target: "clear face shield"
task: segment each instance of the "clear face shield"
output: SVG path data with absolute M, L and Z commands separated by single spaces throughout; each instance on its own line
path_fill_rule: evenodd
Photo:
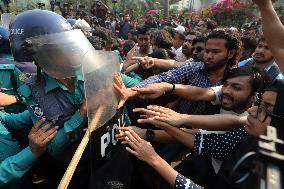
M 83 33 L 79 30 L 72 30 L 70 31 L 64 32 L 46 35 L 42 35 L 37 37 L 33 37 L 26 40 L 29 51 L 38 65 L 39 65 L 44 72 L 50 76 L 57 79 L 61 79 L 68 78 L 76 76 L 76 73 L 81 71 L 82 61 L 86 53 L 95 50 Z
M 113 87 L 113 76 L 115 72 L 119 72 L 119 60 L 117 55 L 112 52 L 100 51 L 92 50 L 94 51 L 90 51 L 84 56 L 82 65 L 85 84 L 85 94 L 87 102 L 87 109 L 90 132 L 102 126 L 116 114 L 117 110 L 117 100 L 115 91 Z

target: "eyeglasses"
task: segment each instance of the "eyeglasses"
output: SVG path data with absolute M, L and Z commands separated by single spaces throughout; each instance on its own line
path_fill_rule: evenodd
M 264 122 L 265 122 L 268 116 L 270 116 L 272 118 L 279 118 L 284 120 L 284 116 L 274 114 L 268 111 L 266 106 L 264 105 L 266 104 L 260 103 L 258 106 L 257 113 L 257 117 L 259 121 Z
M 193 53 L 196 49 L 196 53 L 199 53 L 203 51 L 205 49 L 201 47 L 194 47 L 196 48 L 192 48 L 191 50 Z

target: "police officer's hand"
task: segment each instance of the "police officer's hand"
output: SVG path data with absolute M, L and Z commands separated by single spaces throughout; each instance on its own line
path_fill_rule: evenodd
M 29 142 L 29 146 L 33 154 L 38 157 L 44 153 L 46 149 L 47 144 L 53 139 L 57 132 L 58 127 L 53 126 L 52 127 L 53 123 L 50 123 L 41 128 L 40 127 L 44 122 L 46 120 L 42 119 L 36 123 L 31 130 L 28 136 Z
M 81 116 L 86 116 L 87 114 L 87 105 L 85 100 L 81 106 L 79 111 L 80 111 Z
M 17 103 L 17 97 L 13 95 L 10 95 L 0 92 L 0 106 L 7 106 Z

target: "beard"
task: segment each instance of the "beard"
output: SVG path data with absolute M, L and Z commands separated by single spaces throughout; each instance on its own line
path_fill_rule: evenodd
M 263 60 L 258 61 L 260 60 L 256 60 L 255 58 L 252 59 L 256 62 L 254 63 L 261 64 L 265 64 L 270 62 L 275 59 L 273 58 L 275 57 L 271 57 Z
M 212 71 L 213 71 L 217 70 L 226 66 L 228 62 L 228 58 L 227 57 L 217 63 L 211 63 L 205 62 L 205 66 L 207 70 Z
M 237 113 L 242 113 L 247 110 L 247 108 L 251 103 L 251 102 L 250 98 L 242 101 L 235 101 L 234 98 L 227 95 L 226 94 L 226 98 L 230 100 L 231 101 L 231 105 L 229 106 L 225 106 L 223 103 L 223 96 L 225 95 L 222 95 L 221 100 L 222 98 L 221 103 L 221 107 L 225 110 L 229 111 L 233 111 Z

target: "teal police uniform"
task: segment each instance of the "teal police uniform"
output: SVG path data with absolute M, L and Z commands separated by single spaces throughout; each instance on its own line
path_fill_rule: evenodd
M 31 168 L 33 164 L 38 158 L 34 155 L 29 147 L 22 149 L 19 144 L 17 140 L 14 139 L 10 133 L 4 126 L 0 121 L 0 188 L 13 189 L 20 188 L 21 179 L 24 174 Z M 14 120 L 20 121 L 19 124 L 21 124 L 21 118 L 26 116 L 24 115 L 29 115 L 28 111 L 16 115 Z M 10 114 L 1 113 L 1 120 L 4 120 L 10 116 Z M 26 120 L 29 121 L 30 119 Z
M 6 94 L 15 95 L 17 95 L 17 88 L 24 84 L 24 80 L 26 79 L 26 75 L 22 72 L 13 64 L 0 64 L 0 91 L 1 91 Z M 27 109 L 26 108 L 25 104 L 22 102 L 18 102 L 18 103 L 5 107 L 4 108 L 5 112 L 10 113 L 18 113 L 22 112 Z
M 59 91 L 54 95 L 58 98 L 66 100 L 67 102 L 74 106 L 73 115 L 67 116 L 69 120 L 64 120 L 60 117 L 56 118 L 62 123 L 58 123 L 59 129 L 56 135 L 52 141 L 47 145 L 47 150 L 50 155 L 55 156 L 59 154 L 77 138 L 76 132 L 82 131 L 85 124 L 86 118 L 81 115 L 79 109 L 85 98 L 84 93 L 84 84 L 82 75 L 77 75 L 75 79 L 75 88 L 74 92 L 69 92 L 68 88 L 55 79 L 50 77 L 44 73 L 42 73 L 42 77 L 45 82 L 44 89 L 44 95 L 48 96 L 55 91 Z M 70 108 L 56 107 L 56 104 L 50 104 L 49 99 L 44 96 L 40 99 L 36 100 L 34 95 L 33 97 L 31 88 L 27 85 L 22 85 L 18 90 L 21 95 L 25 98 L 29 114 L 21 119 L 26 120 L 30 117 L 32 121 L 33 125 L 41 119 L 41 118 L 46 117 L 50 121 L 46 111 L 50 111 L 57 112 L 58 110 L 53 108 L 59 108 L 64 110 L 60 111 L 66 112 L 70 111 Z M 13 125 L 13 127 L 22 127 L 21 124 L 15 123 L 12 115 L 10 120 L 6 119 L 7 122 L 6 125 Z M 38 100 L 43 100 L 42 104 L 43 103 L 47 105 L 44 111 L 39 104 Z

